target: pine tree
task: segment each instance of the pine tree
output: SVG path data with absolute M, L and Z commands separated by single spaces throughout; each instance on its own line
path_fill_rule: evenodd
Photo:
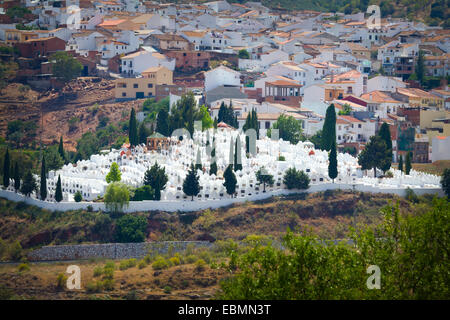
M 202 170 L 201 155 L 200 149 L 197 150 L 196 160 L 195 169 L 198 170 Z
M 121 180 L 121 173 L 118 164 L 115 162 L 114 161 L 111 165 L 109 173 L 105 176 L 107 177 L 105 178 L 107 183 L 116 182 L 122 181 Z
M 32 192 L 36 190 L 37 189 L 37 185 L 34 177 L 31 172 L 32 171 L 29 171 L 25 174 L 21 188 L 21 193 L 27 196 L 30 196 Z
M 331 147 L 331 151 L 329 153 L 329 157 L 328 174 L 329 176 L 333 181 L 334 184 L 334 179 L 337 177 L 338 173 L 337 164 L 337 160 L 336 143 L 333 143 Z
M 168 181 L 168 177 L 166 173 L 165 172 L 165 168 L 160 166 L 159 166 L 157 162 L 155 162 L 155 163 L 151 168 L 147 170 L 144 176 L 144 185 L 146 185 L 151 186 L 151 187 L 154 191 L 154 196 L 155 200 L 160 200 L 161 198 L 161 191 L 164 190 Z
M 190 169 L 183 183 L 183 191 L 187 196 L 191 196 L 192 198 L 191 200 L 193 201 L 193 197 L 198 195 L 200 191 L 199 178 L 193 164 L 191 164 Z
M 55 195 L 55 200 L 58 202 L 62 201 L 63 197 L 62 192 L 62 187 L 60 175 L 58 175 L 58 178 L 56 186 Z
M 234 167 L 231 165 L 229 165 L 225 171 L 224 174 L 224 178 L 225 180 L 223 184 L 225 186 L 227 194 L 232 195 L 236 192 L 237 179 L 232 169 Z
M 403 158 L 400 154 L 399 159 L 398 166 L 398 170 L 402 171 L 403 173 Z
M 64 137 L 60 136 L 60 140 L 58 148 L 58 152 L 61 157 L 61 160 L 62 158 L 64 162 L 66 162 L 66 158 L 63 144 L 63 138 Z
M 386 162 L 389 157 L 389 150 L 387 149 L 385 141 L 378 135 L 374 135 L 376 136 L 371 136 L 369 141 L 361 152 L 358 156 L 358 162 L 361 166 L 362 170 L 374 169 L 374 177 L 376 177 L 376 168 L 380 169 L 386 166 Z
M 45 158 L 43 155 L 42 160 L 41 168 L 40 183 L 40 196 L 41 200 L 45 200 L 47 197 L 47 191 L 46 172 Z
M 243 166 L 242 167 L 241 149 L 241 145 L 240 138 L 241 137 L 237 136 L 235 144 L 234 161 L 234 171 L 242 170 Z
M 326 111 L 326 115 L 323 127 L 322 134 L 322 146 L 324 150 L 329 151 L 331 150 L 331 146 L 333 142 L 336 142 L 336 114 L 334 104 L 331 104 L 327 109 Z
M 166 109 L 164 108 L 162 108 L 159 112 L 157 118 L 156 128 L 156 132 L 158 132 L 166 137 L 170 135 L 169 128 L 169 115 Z
M 129 140 L 130 144 L 132 147 L 138 145 L 139 143 L 138 139 L 137 126 L 136 116 L 134 108 L 133 107 L 130 114 L 129 125 Z
M 411 152 L 408 152 L 406 156 L 405 165 L 405 174 L 408 175 L 409 175 L 412 168 L 411 161 Z
M 15 162 L 14 171 L 14 188 L 16 192 L 20 190 L 21 181 L 20 180 L 20 173 L 19 169 L 18 162 Z
M 10 163 L 9 148 L 7 148 L 4 159 L 3 176 L 3 184 L 5 188 L 8 188 L 10 181 Z

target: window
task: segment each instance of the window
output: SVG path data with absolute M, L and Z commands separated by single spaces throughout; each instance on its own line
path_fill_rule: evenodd
M 138 88 L 138 84 L 136 82 L 134 85 L 133 83 L 133 88 Z
M 270 121 L 266 121 L 265 124 L 265 129 L 269 129 L 270 127 Z
M 153 84 L 149 83 L 148 86 L 148 88 L 153 88 Z
M 122 92 L 122 97 L 126 97 L 126 92 Z

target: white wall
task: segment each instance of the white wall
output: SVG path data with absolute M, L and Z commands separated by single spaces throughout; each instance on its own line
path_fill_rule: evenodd
M 222 199 L 218 200 L 195 201 L 183 200 L 179 201 L 175 200 L 171 201 L 140 201 L 130 202 L 128 208 L 124 211 L 128 213 L 132 212 L 143 211 L 156 210 L 172 212 L 183 211 L 193 211 L 223 207 L 236 203 L 266 199 L 275 196 L 291 194 L 302 192 L 298 190 L 293 191 L 284 189 L 280 189 L 271 192 L 261 193 L 246 197 Z M 86 209 L 90 204 L 94 211 L 102 210 L 106 211 L 104 204 L 97 202 L 59 202 L 61 203 L 42 201 L 24 196 L 11 191 L 0 190 L 0 197 L 16 202 L 23 201 L 28 204 L 36 206 L 53 211 L 66 211 L 82 209 Z M 401 196 L 405 196 L 406 188 L 391 187 L 393 188 L 383 188 L 369 185 L 359 184 L 341 184 L 324 183 L 311 185 L 305 192 L 310 193 L 335 189 L 352 190 L 366 192 L 393 194 Z M 442 188 L 411 188 L 417 195 L 430 194 L 436 194 L 440 196 L 444 196 Z

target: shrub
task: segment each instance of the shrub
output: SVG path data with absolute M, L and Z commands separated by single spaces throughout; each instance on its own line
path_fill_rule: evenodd
M 30 270 L 30 268 L 29 264 L 25 263 L 23 263 L 18 266 L 18 271 L 21 272 L 25 272 Z
M 88 205 L 87 207 L 87 211 L 89 212 L 93 212 L 93 209 L 92 205 Z
M 135 259 L 129 259 L 127 260 L 123 260 L 120 262 L 119 269 L 121 270 L 125 270 L 129 268 L 135 267 L 137 263 L 137 260 Z
M 19 241 L 15 241 L 9 248 L 9 258 L 14 261 L 18 261 L 22 258 L 23 254 L 22 252 L 22 248 Z
M 101 274 L 102 276 L 103 270 L 102 268 L 98 266 L 98 267 L 95 268 L 93 272 L 93 276 L 96 277 L 100 276 Z
M 63 273 L 59 273 L 57 277 L 57 286 L 56 284 L 57 289 L 64 289 L 66 286 L 67 281 L 68 277 Z
M 175 266 L 180 265 L 180 259 L 177 257 L 171 257 L 169 260 L 170 264 L 173 266 Z
M 168 262 L 162 257 L 159 257 L 153 262 L 152 267 L 155 270 L 159 270 L 168 268 L 169 266 Z
M 77 202 L 81 202 L 82 200 L 82 195 L 80 191 L 77 191 L 74 195 L 74 201 Z
M 13 298 L 13 291 L 10 289 L 6 287 L 2 286 L 0 286 L 0 300 L 9 300 Z
M 283 180 L 283 182 L 289 190 L 290 189 L 308 189 L 309 187 L 310 180 L 308 175 L 302 170 L 298 170 L 294 168 L 289 168 L 285 173 Z
M 102 283 L 101 281 L 93 282 L 91 281 L 86 284 L 86 291 L 90 293 L 97 293 L 102 291 Z
M 105 264 L 104 269 L 110 269 L 114 270 L 115 268 L 115 263 L 113 261 L 109 261 Z
M 104 290 L 111 291 L 114 289 L 114 280 L 112 279 L 104 279 L 106 280 L 102 281 L 102 286 Z
M 125 295 L 125 299 L 128 300 L 136 300 L 138 299 L 136 290 L 132 290 L 130 291 Z
M 195 270 L 197 271 L 201 271 L 205 270 L 206 264 L 206 262 L 202 259 L 198 259 L 195 263 Z
M 196 260 L 197 262 L 197 257 L 194 255 L 188 255 L 185 260 L 187 264 L 191 264 L 195 262 Z
M 278 161 L 286 161 L 285 157 L 281 155 L 278 157 Z
M 113 279 L 114 275 L 114 269 L 108 268 L 104 268 L 103 273 L 103 279 Z
M 392 171 L 387 171 L 385 175 L 386 178 L 393 178 L 393 175 Z
M 169 286 L 165 286 L 164 289 L 164 293 L 169 294 L 172 292 L 172 288 Z
M 139 263 L 138 264 L 138 268 L 141 269 L 145 268 L 148 264 L 144 259 L 142 261 L 141 259 Z
M 147 220 L 145 217 L 127 214 L 118 219 L 116 223 L 115 233 L 115 237 L 116 241 L 124 243 L 131 242 L 143 242 L 145 239 L 145 234 L 147 226 Z

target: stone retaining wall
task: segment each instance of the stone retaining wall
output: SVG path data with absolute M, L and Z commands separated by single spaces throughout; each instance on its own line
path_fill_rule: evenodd
M 204 247 L 211 247 L 213 244 L 207 241 L 164 241 L 162 242 L 125 243 L 94 244 L 78 245 L 67 245 L 45 246 L 39 249 L 33 251 L 28 254 L 28 259 L 31 261 L 76 260 L 96 258 L 119 259 L 142 258 L 151 252 L 154 254 L 164 254 L 168 252 L 169 248 L 173 248 L 173 252 L 183 252 L 190 244 L 193 248 Z

